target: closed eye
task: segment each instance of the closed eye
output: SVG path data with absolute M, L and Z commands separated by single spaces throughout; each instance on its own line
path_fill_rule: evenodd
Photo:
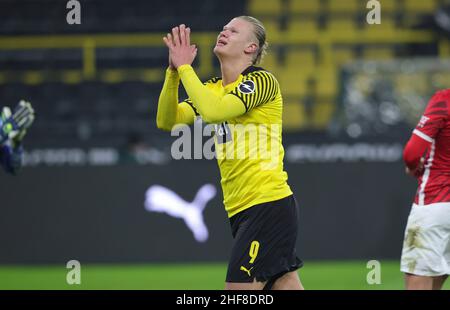
M 238 32 L 235 28 L 231 28 L 225 27 L 224 26 L 223 31 L 227 31 L 228 30 L 233 33 L 238 33 Z

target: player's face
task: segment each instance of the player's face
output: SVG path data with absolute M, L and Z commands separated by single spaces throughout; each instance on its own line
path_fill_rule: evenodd
M 218 36 L 214 50 L 214 53 L 219 57 L 241 57 L 252 53 L 256 51 L 258 47 L 256 43 L 256 38 L 253 32 L 253 25 L 245 20 L 237 18 L 235 18 L 222 28 L 223 29 Z

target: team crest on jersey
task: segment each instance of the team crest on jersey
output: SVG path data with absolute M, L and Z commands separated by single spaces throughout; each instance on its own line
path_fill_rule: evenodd
M 243 93 L 244 94 L 250 94 L 255 92 L 256 87 L 254 82 L 250 80 L 246 80 L 246 81 L 241 82 L 238 87 L 239 92 Z
M 418 127 L 423 128 L 428 120 L 429 120 L 429 117 L 425 116 L 422 116 L 419 122 Z

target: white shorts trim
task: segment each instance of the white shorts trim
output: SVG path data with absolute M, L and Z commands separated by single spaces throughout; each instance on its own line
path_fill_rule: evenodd
M 428 205 L 419 205 L 413 204 L 405 231 L 405 234 L 401 259 L 401 271 L 405 273 L 409 273 L 422 276 L 437 276 L 450 274 L 450 203 L 436 203 Z

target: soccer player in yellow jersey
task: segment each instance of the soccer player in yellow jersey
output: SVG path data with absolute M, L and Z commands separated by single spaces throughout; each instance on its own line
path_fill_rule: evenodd
M 287 181 L 287 175 L 283 168 L 284 151 L 281 143 L 282 99 L 278 82 L 270 72 L 256 66 L 260 61 L 267 47 L 265 29 L 257 19 L 247 16 L 241 16 L 231 20 L 219 34 L 213 51 L 220 61 L 222 77 L 202 83 L 191 66 L 197 54 L 196 46 L 190 44 L 190 29 L 183 25 L 175 28 L 163 39 L 169 50 L 169 65 L 158 105 L 157 126 L 164 130 L 171 130 L 176 124 L 192 124 L 198 115 L 207 123 L 215 124 L 215 148 L 221 175 L 221 182 L 224 198 L 224 205 L 229 217 L 234 241 L 226 278 L 226 289 L 303 289 L 296 270 L 302 266 L 302 261 L 297 257 L 295 249 L 298 231 L 298 206 Z M 178 90 L 180 79 L 189 97 L 182 102 L 178 103 Z

